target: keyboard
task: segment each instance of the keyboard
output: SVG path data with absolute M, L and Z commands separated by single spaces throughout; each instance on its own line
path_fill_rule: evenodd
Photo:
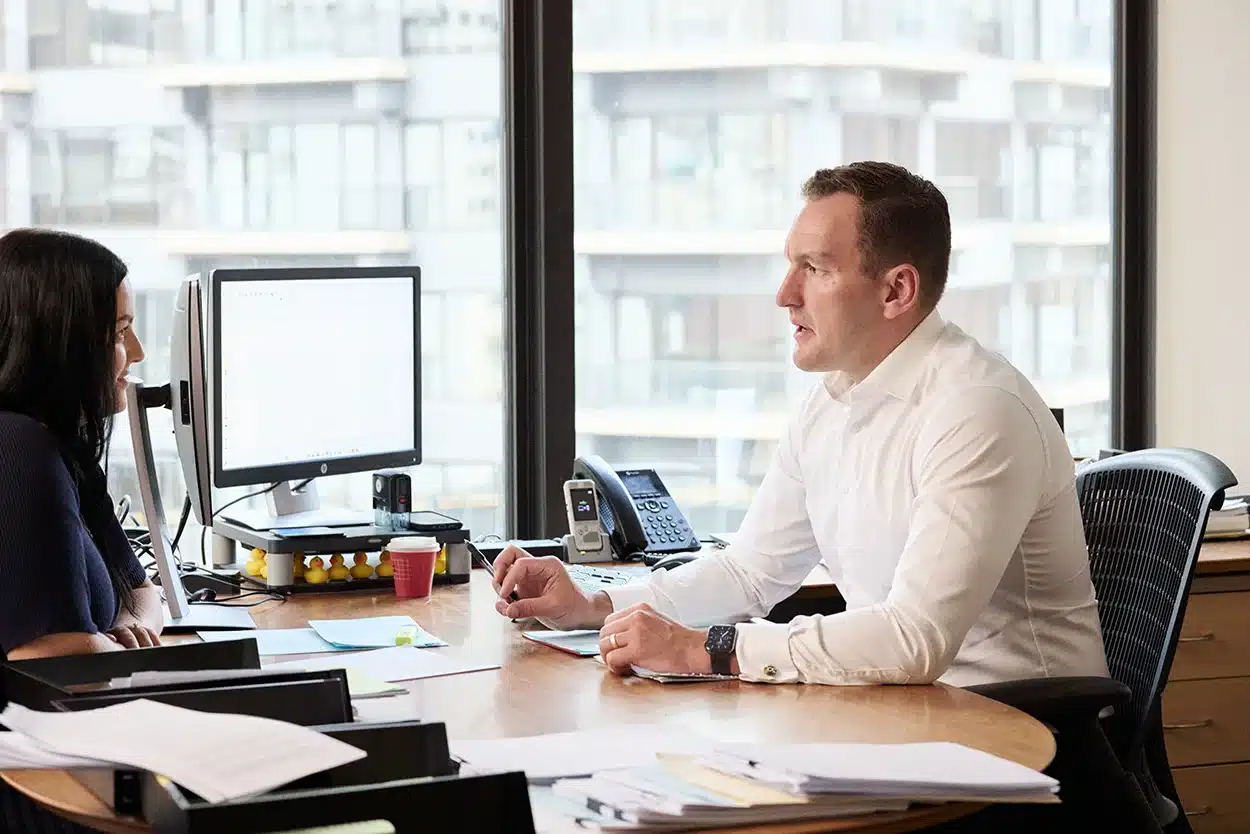
M 598 591 L 608 587 L 626 584 L 640 574 L 636 572 L 629 572 L 606 568 L 592 567 L 574 564 L 565 566 L 569 575 L 578 586 L 585 592 L 589 593 Z

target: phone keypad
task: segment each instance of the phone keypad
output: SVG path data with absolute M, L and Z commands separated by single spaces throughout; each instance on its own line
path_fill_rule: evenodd
M 653 552 L 675 552 L 698 549 L 698 542 L 685 519 L 679 510 L 675 512 L 670 499 L 646 499 L 637 503 L 649 544 L 648 551 Z

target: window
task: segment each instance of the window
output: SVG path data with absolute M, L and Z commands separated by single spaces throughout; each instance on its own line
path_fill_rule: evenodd
M 401 130 L 396 124 L 363 123 L 279 124 L 227 124 L 212 129 L 210 161 L 211 203 L 216 223 L 226 228 L 303 230 L 318 229 L 404 229 L 402 193 L 383 172 L 395 172 L 401 164 L 397 150 Z
M 116 127 L 100 129 L 36 130 L 33 137 L 31 186 L 33 221 L 39 224 L 150 226 L 160 224 L 178 226 L 187 223 L 189 205 L 183 179 L 183 134 L 179 128 Z
M 940 312 L 1018 365 L 1052 407 L 1064 407 L 1074 453 L 1087 454 L 1110 443 L 1112 138 L 1111 109 L 1112 1 L 1020 3 L 1003 0 L 853 0 L 826 4 L 794 0 L 583 0 L 574 4 L 576 253 L 576 426 L 579 451 L 601 453 L 611 464 L 654 466 L 702 533 L 737 527 L 795 402 L 816 381 L 791 367 L 787 319 L 774 305 L 774 292 L 786 268 L 781 245 L 800 202 L 799 186 L 815 169 L 862 159 L 895 161 L 935 181 L 951 205 L 955 242 L 949 286 Z M 785 44 L 822 46 L 801 68 L 767 61 Z M 839 61 L 839 43 L 855 60 Z
M 28 14 L 30 61 L 32 68 L 88 66 L 131 66 L 175 62 L 183 56 L 182 12 L 180 0 L 28 0 Z
M 191 57 L 207 70 L 224 61 L 310 60 L 318 69 L 316 81 L 270 83 L 259 68 L 255 85 L 212 85 L 112 109 L 111 125 L 89 129 L 42 125 L 37 112 L 32 153 L 32 221 L 83 227 L 127 260 L 138 297 L 138 328 L 149 358 L 135 372 L 153 384 L 168 376 L 171 314 L 177 289 L 186 275 L 214 268 L 417 264 L 422 268 L 423 463 L 412 470 L 415 507 L 443 510 L 461 518 L 474 534 L 503 533 L 503 374 L 499 4 L 477 0 L 450 0 L 439 4 L 292 0 L 218 0 L 182 5 L 183 35 L 204 54 Z M 352 68 L 336 77 L 333 58 L 399 56 L 400 14 L 418 14 L 422 5 L 442 7 L 458 27 L 463 12 L 477 37 L 471 52 L 433 50 L 417 64 L 398 63 L 386 71 L 412 74 L 408 80 L 359 80 Z M 182 475 L 166 414 L 152 414 L 153 438 L 167 511 L 175 516 L 183 499 Z M 139 501 L 128 428 L 123 418 L 116 423 L 109 468 L 112 493 Z M 366 473 L 319 481 L 322 500 L 362 509 L 371 507 L 370 481 Z M 121 100 L 135 77 L 84 67 L 69 86 L 49 86 L 40 96 L 88 88 Z M 31 38 L 54 36 L 61 49 L 78 34 L 63 18 L 64 3 L 30 19 Z M 290 419 L 335 419 L 334 403 L 289 406 Z M 407 96 L 406 88 L 438 82 L 439 96 Z M 114 8 L 167 7 L 153 3 L 112 3 Z M 219 494 L 217 504 L 251 490 L 241 488 Z M 146 127 L 167 118 L 179 127 Z

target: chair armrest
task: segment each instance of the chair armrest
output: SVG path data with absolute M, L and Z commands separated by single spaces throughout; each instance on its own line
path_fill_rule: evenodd
M 970 686 L 968 690 L 1016 708 L 1053 726 L 1073 720 L 1095 719 L 1109 707 L 1119 712 L 1131 702 L 1131 692 L 1127 686 L 1109 677 L 1082 676 L 1019 680 Z

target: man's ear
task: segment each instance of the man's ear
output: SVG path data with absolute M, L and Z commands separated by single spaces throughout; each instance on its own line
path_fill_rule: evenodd
M 920 304 L 920 277 L 915 267 L 910 264 L 901 264 L 888 270 L 882 278 L 884 294 L 884 311 L 886 318 L 893 319 L 905 314 Z

